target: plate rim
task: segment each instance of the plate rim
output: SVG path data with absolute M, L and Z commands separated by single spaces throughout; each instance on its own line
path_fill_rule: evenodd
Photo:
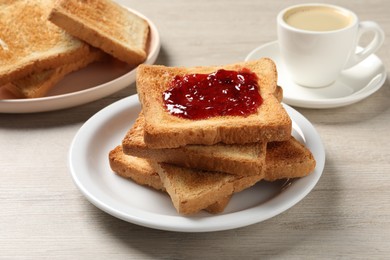
M 325 161 L 325 151 L 319 135 L 312 124 L 302 115 L 297 111 L 287 105 L 282 104 L 295 120 L 309 128 L 305 132 L 310 131 L 310 135 L 306 134 L 305 138 L 311 138 L 311 145 L 316 144 L 316 151 L 312 151 L 317 163 L 315 170 L 311 175 L 307 176 L 314 179 L 294 198 L 287 203 L 282 204 L 283 206 L 259 218 L 258 214 L 264 214 L 261 209 L 263 203 L 254 207 L 240 211 L 225 214 L 211 215 L 206 218 L 186 217 L 178 215 L 172 216 L 163 215 L 149 212 L 142 212 L 144 218 L 138 216 L 140 209 L 135 209 L 136 214 L 130 216 L 122 211 L 109 205 L 105 202 L 98 199 L 85 185 L 81 179 L 79 174 L 75 168 L 74 155 L 77 159 L 77 146 L 83 143 L 83 138 L 99 130 L 92 128 L 95 123 L 106 121 L 113 118 L 120 113 L 127 110 L 134 109 L 132 106 L 139 106 L 138 95 L 136 94 L 120 100 L 99 111 L 83 124 L 74 137 L 71 143 L 68 154 L 68 168 L 75 184 L 88 201 L 103 211 L 113 216 L 128 222 L 142 226 L 161 230 L 181 232 L 206 232 L 219 231 L 233 229 L 250 225 L 264 221 L 279 214 L 292 207 L 306 196 L 315 186 L 319 180 L 323 172 Z M 111 168 L 106 170 L 113 175 Z M 245 216 L 242 212 L 250 214 Z
M 134 83 L 135 81 L 135 75 L 137 67 L 136 67 L 126 73 L 112 80 L 89 88 L 67 93 L 57 95 L 28 99 L 0 99 L 0 113 L 8 113 L 12 114 L 25 113 L 48 112 L 73 107 L 91 102 L 112 94 Z M 151 50 L 148 54 L 147 59 L 141 64 L 154 64 L 157 58 L 161 48 L 161 41 L 159 32 L 155 24 L 147 17 L 138 11 L 126 6 L 122 5 L 123 7 L 145 19 L 148 23 L 150 28 L 150 33 L 155 41 L 154 46 L 151 46 Z M 111 88 L 113 85 L 118 84 L 119 81 L 121 83 L 119 87 Z M 58 101 L 64 102 L 64 100 L 69 102 L 59 104 Z M 85 97 L 81 99 L 81 101 L 79 97 Z M 99 95 L 96 93 L 103 93 Z M 123 82 L 128 80 L 128 82 Z
M 316 99 L 312 98 L 308 99 L 302 99 L 295 97 L 283 97 L 283 102 L 284 102 L 292 106 L 307 108 L 311 108 L 324 109 L 341 107 L 350 105 L 358 102 L 368 97 L 376 92 L 383 86 L 385 82 L 387 77 L 387 73 L 386 68 L 384 64 L 380 58 L 376 54 L 372 54 L 368 57 L 373 58 L 377 60 L 381 65 L 381 76 L 380 81 L 375 84 L 375 87 L 369 88 L 369 91 L 361 91 L 356 95 L 357 92 L 353 93 L 350 95 L 342 97 L 321 99 Z M 269 48 L 274 45 L 278 45 L 278 40 L 268 42 L 259 46 L 254 49 L 245 57 L 245 61 L 253 60 L 258 52 L 263 49 Z M 368 84 L 362 88 L 367 89 Z

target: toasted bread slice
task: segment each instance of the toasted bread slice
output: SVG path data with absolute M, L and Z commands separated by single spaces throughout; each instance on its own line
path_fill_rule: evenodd
M 0 67 L 0 86 L 15 80 L 40 71 L 59 67 L 64 64 L 68 64 L 83 58 L 88 53 L 89 47 L 87 44 L 75 38 L 63 30 L 47 20 L 53 1 L 49 0 L 30 1 L 26 0 L 10 1 L 2 1 L 0 5 L 0 58 L 1 62 Z
M 127 133 L 122 146 L 125 154 L 152 159 L 159 162 L 166 162 L 185 167 L 213 171 L 219 171 L 243 176 L 252 175 L 257 175 L 262 173 L 266 155 L 266 143 L 254 143 L 231 145 L 221 143 L 209 146 L 203 145 L 188 145 L 176 148 L 171 148 L 149 149 L 144 140 L 144 117 L 142 111 L 131 129 Z
M 33 98 L 42 97 L 46 95 L 51 88 L 55 85 L 68 74 L 72 72 L 80 69 L 86 66 L 91 63 L 101 59 L 106 55 L 98 49 L 91 48 L 87 55 L 77 61 L 72 62 L 68 64 L 63 65 L 57 68 L 35 73 L 14 81 L 5 85 L 4 87 L 14 94 L 16 97 L 23 98 Z
M 116 148 L 110 151 L 109 156 L 109 161 L 111 169 L 117 174 L 125 178 L 129 178 L 138 184 L 156 189 L 157 190 L 166 191 L 159 176 L 152 166 L 148 160 L 141 158 L 130 156 L 124 154 L 121 146 L 117 146 Z M 210 213 L 215 214 L 222 212 L 224 210 L 230 199 L 230 195 L 212 204 L 205 208 L 206 211 Z
M 133 65 L 137 65 L 143 62 L 147 58 L 147 53 L 146 49 L 149 32 L 149 26 L 147 21 L 123 7 L 113 1 L 107 0 L 81 1 L 82 0 L 59 0 L 56 3 L 48 19 L 74 36 L 85 41 L 95 47 L 99 48 L 118 59 Z
M 263 57 L 263 59 L 223 66 L 184 68 L 167 67 L 155 65 L 139 65 L 137 72 L 137 88 L 140 100 L 145 117 L 145 143 L 151 148 L 173 148 L 191 144 L 199 144 L 210 145 L 222 142 L 227 144 L 278 141 L 287 140 L 291 134 L 291 120 L 287 113 L 274 95 L 277 79 L 276 67 L 272 60 Z M 172 115 L 165 110 L 163 103 L 163 92 L 169 88 L 172 81 L 175 76 L 195 73 L 206 74 L 214 72 L 220 69 L 240 71 L 244 69 L 248 69 L 257 75 L 260 94 L 263 99 L 263 103 L 259 107 L 255 113 L 247 116 L 221 116 L 198 120 L 185 119 Z
M 177 148 L 171 148 L 149 149 L 144 140 L 144 116 L 142 111 L 131 128 L 127 133 L 122 146 L 125 154 L 151 159 L 160 162 L 166 162 L 185 167 L 213 171 L 219 171 L 243 176 L 260 174 L 263 169 L 265 158 L 265 152 L 266 148 L 265 143 L 253 143 L 233 145 L 229 145 L 220 143 L 212 146 L 198 145 L 189 145 Z M 273 94 L 280 102 L 283 97 L 283 89 L 278 85 Z
M 315 169 L 316 163 L 313 155 L 310 150 L 292 136 L 288 141 L 280 142 L 271 142 L 267 144 L 266 164 L 265 175 L 265 180 L 270 181 L 287 178 L 294 178 L 303 177 L 308 175 Z
M 206 192 L 208 186 L 212 190 L 218 189 L 218 187 L 223 186 L 223 191 L 228 192 L 232 191 L 232 186 L 227 182 L 241 177 L 220 173 L 217 175 L 212 175 L 203 180 L 205 173 L 194 170 L 189 171 L 185 168 L 178 167 L 174 168 L 168 166 L 167 170 L 162 173 L 166 177 L 164 185 L 152 165 L 150 160 L 142 158 L 126 155 L 123 151 L 121 146 L 118 146 L 110 152 L 109 158 L 111 167 L 114 172 L 123 177 L 132 179 L 138 184 L 150 186 L 156 189 L 164 189 L 165 184 L 170 186 L 171 193 L 175 193 L 174 187 L 187 183 L 192 186 L 192 178 L 199 178 L 199 185 L 198 189 Z M 291 136 L 288 141 L 276 142 L 269 143 L 267 147 L 266 166 L 265 171 L 263 176 L 265 181 L 272 181 L 280 179 L 286 179 L 303 177 L 308 175 L 313 172 L 316 164 L 314 157 L 307 148 Z M 175 198 L 177 207 L 185 212 L 194 211 L 186 208 L 186 205 L 182 205 L 186 199 L 186 195 L 181 192 L 175 192 L 179 194 L 172 194 Z M 249 178 L 243 179 L 238 183 L 234 181 L 234 191 L 237 192 L 250 185 L 253 180 Z M 200 204 L 196 201 L 192 203 L 198 208 L 211 201 L 210 197 L 204 204 Z M 207 184 L 207 180 L 215 183 L 213 188 L 213 184 Z M 171 170 L 181 168 L 181 171 Z M 190 173 L 195 175 L 186 177 Z M 185 172 L 182 176 L 177 174 Z M 200 185 L 205 185 L 204 189 Z M 217 192 L 222 193 L 222 189 Z M 224 196 L 220 194 L 218 198 Z
M 110 166 L 113 171 L 120 176 L 131 179 L 138 184 L 151 187 L 157 190 L 165 191 L 164 187 L 159 176 L 150 163 L 150 161 L 146 159 L 132 156 L 125 155 L 122 150 L 122 146 L 119 145 L 109 152 L 109 160 Z
M 167 192 L 170 196 L 174 206 L 179 213 L 185 215 L 194 214 L 207 207 L 235 193 L 250 187 L 259 181 L 264 177 L 263 175 L 243 176 L 235 176 L 230 174 L 219 172 L 212 172 L 186 168 L 164 163 L 157 163 L 152 161 L 153 166 L 156 170 Z
M 297 178 L 309 175 L 314 169 L 316 165 L 316 162 L 310 150 L 292 136 L 288 141 L 276 142 L 267 143 L 266 164 L 264 175 L 264 180 L 271 181 L 280 179 Z M 110 163 L 115 162 L 116 164 L 111 164 L 112 170 L 122 177 L 129 178 L 142 185 L 150 186 L 156 189 L 162 189 L 161 181 L 151 165 L 149 160 L 142 158 L 128 155 L 123 152 L 123 147 L 119 145 L 110 152 Z M 138 181 L 139 177 L 142 179 Z
M 233 195 L 230 195 L 228 196 L 218 200 L 219 201 L 215 202 L 207 207 L 208 208 L 202 209 L 209 213 L 214 214 L 222 213 L 225 209 L 226 207 L 229 203 L 232 196 Z

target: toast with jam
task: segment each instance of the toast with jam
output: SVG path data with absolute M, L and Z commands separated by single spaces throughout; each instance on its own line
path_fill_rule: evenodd
M 287 113 L 274 95 L 277 85 L 277 76 L 276 67 L 272 60 L 265 58 L 257 60 L 222 66 L 208 66 L 188 68 L 169 67 L 154 65 L 140 65 L 137 70 L 137 89 L 145 118 L 144 135 L 145 142 L 149 148 L 173 148 L 193 144 L 212 145 L 217 143 L 236 144 L 287 140 L 291 134 L 291 120 Z
M 291 119 L 280 103 L 283 97 L 283 90 L 276 85 L 277 79 L 275 64 L 269 58 L 261 60 L 214 67 L 174 68 L 159 66 L 141 65 L 137 71 L 137 88 L 142 109 L 139 117 L 123 139 L 122 144 L 110 152 L 109 159 L 112 170 L 121 176 L 132 179 L 141 184 L 161 188 L 168 193 L 178 213 L 185 215 L 194 214 L 212 205 L 219 205 L 217 212 L 222 211 L 233 194 L 248 188 L 262 180 L 271 181 L 286 178 L 302 177 L 311 173 L 315 166 L 315 161 L 310 151 L 291 136 Z M 148 173 L 137 171 L 138 165 L 148 165 Z
M 148 148 L 142 138 L 143 130 L 143 119 L 142 112 L 126 135 L 129 139 L 134 141 L 126 147 L 122 144 L 122 149 L 124 154 L 155 161 L 168 163 L 188 168 L 193 168 L 210 171 L 216 171 L 223 172 L 238 176 L 260 175 L 265 170 L 265 179 L 270 181 L 282 178 L 293 178 L 306 176 L 315 168 L 315 161 L 311 152 L 291 135 L 288 141 L 277 141 L 266 143 L 261 143 L 239 144 L 234 145 L 218 144 L 210 146 L 202 145 L 189 145 L 177 148 L 168 148 L 152 149 Z
M 124 139 L 125 141 L 122 146 L 125 154 L 151 159 L 156 161 L 169 163 L 185 167 L 213 171 L 219 171 L 242 176 L 261 174 L 265 162 L 266 146 L 266 142 L 261 142 L 242 144 L 226 144 L 220 143 L 213 145 L 190 145 L 174 148 L 162 148 L 150 149 L 146 144 L 144 140 L 144 127 L 145 121 L 143 113 L 141 112 L 133 125 L 127 133 Z M 283 95 L 283 90 L 279 85 L 274 92 L 274 96 L 281 102 Z

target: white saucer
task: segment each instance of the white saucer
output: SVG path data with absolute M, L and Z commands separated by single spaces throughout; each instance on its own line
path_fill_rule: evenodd
M 261 46 L 255 49 L 246 57 L 245 61 L 258 59 L 262 57 L 266 57 L 270 58 L 276 63 L 278 72 L 278 84 L 283 87 L 284 96 L 282 101 L 293 106 L 309 108 L 334 108 L 349 105 L 357 102 L 369 96 L 379 90 L 386 80 L 386 70 L 381 60 L 375 55 L 371 55 L 361 63 L 350 69 L 343 71 L 337 80 L 332 85 L 321 88 L 313 88 L 305 87 L 295 84 L 290 78 L 280 56 L 278 42 L 276 41 Z

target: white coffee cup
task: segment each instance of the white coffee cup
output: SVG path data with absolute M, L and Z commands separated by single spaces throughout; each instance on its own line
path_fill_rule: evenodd
M 343 70 L 350 68 L 359 63 L 376 51 L 383 44 L 384 38 L 384 32 L 375 22 L 369 21 L 365 21 L 359 22 L 358 18 L 355 13 L 342 7 L 331 5 L 310 3 L 292 6 L 285 9 L 280 12 L 277 17 L 277 29 L 279 46 L 282 59 L 293 81 L 298 84 L 309 87 L 322 87 L 332 84 Z M 364 33 L 373 32 L 373 37 L 369 44 L 363 48 L 358 48 L 359 40 Z

